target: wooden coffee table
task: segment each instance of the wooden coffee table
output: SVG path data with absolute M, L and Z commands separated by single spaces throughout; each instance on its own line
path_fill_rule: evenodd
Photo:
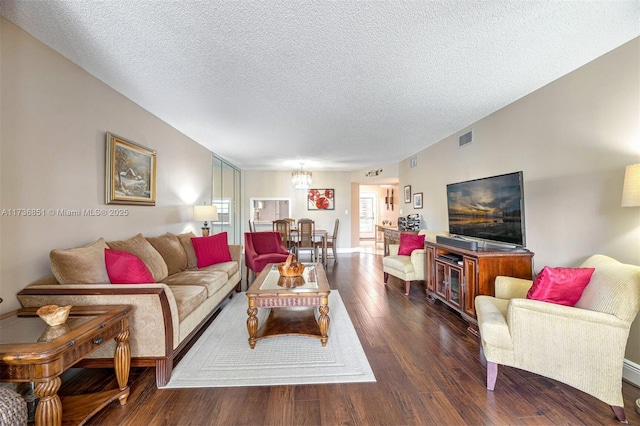
M 124 305 L 111 306 L 81 306 L 73 307 L 65 324 L 53 327 L 49 326 L 35 314 L 36 308 L 28 308 L 15 311 L 0 316 L 0 381 L 19 382 L 35 382 L 35 393 L 40 399 L 36 408 L 35 425 L 83 424 L 86 420 L 115 399 L 119 400 L 121 405 L 126 404 L 130 391 L 128 384 L 130 360 L 128 317 L 132 306 Z M 79 361 L 112 339 L 116 342 L 114 365 L 118 388 L 93 394 L 67 396 L 60 397 L 57 393 L 61 385 L 60 375 Z
M 321 263 L 305 263 L 306 267 L 302 277 L 281 278 L 276 264 L 267 264 L 246 293 L 248 300 L 248 312 L 247 326 L 249 337 L 249 345 L 253 350 L 258 340 L 276 336 L 293 335 L 312 337 L 320 339 L 322 346 L 326 346 L 328 339 L 329 315 L 328 298 L 330 291 L 325 272 Z M 272 308 L 269 316 L 263 325 L 258 330 L 258 308 Z M 319 316 L 316 320 L 314 307 L 318 307 Z

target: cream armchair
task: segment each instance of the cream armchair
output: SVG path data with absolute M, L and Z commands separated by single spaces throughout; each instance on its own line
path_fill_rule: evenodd
M 494 390 L 499 364 L 523 369 L 564 383 L 593 396 L 610 405 L 619 421 L 626 421 L 623 405 L 622 386 L 622 376 L 625 348 L 631 324 L 640 309 L 640 266 L 624 264 L 604 255 L 594 255 L 585 261 L 580 267 L 596 268 L 590 281 L 574 307 L 526 299 L 526 294 L 533 281 L 497 276 L 495 284 L 495 296 L 476 296 L 475 304 L 482 351 L 487 363 L 487 389 Z
M 383 260 L 384 284 L 387 286 L 388 276 L 391 275 L 405 281 L 405 295 L 409 294 L 411 281 L 419 280 L 424 281 L 426 264 L 425 249 L 419 249 L 413 250 L 410 256 L 404 255 L 398 255 L 399 249 L 399 244 L 389 244 L 389 255 L 384 257 Z M 417 235 L 427 235 L 427 229 L 421 229 Z

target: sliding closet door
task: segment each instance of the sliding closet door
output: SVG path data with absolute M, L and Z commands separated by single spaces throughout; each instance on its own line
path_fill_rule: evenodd
M 212 223 L 212 233 L 227 232 L 229 244 L 242 244 L 241 239 L 241 230 L 239 214 L 240 210 L 240 191 L 241 187 L 240 170 L 224 160 L 214 155 L 213 160 L 212 204 L 216 206 L 218 211 L 218 220 Z

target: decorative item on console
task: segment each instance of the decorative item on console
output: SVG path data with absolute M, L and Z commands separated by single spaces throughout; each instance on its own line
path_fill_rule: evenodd
M 401 231 L 418 231 L 420 228 L 420 214 L 411 214 L 404 217 L 398 217 L 398 229 Z
M 69 315 L 69 313 L 72 307 L 71 305 L 63 306 L 63 307 L 56 305 L 46 305 L 39 308 L 36 312 L 38 316 L 50 326 L 52 327 L 61 325 L 65 323 Z

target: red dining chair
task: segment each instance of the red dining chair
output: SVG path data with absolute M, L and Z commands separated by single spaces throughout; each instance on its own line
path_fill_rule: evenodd
M 268 263 L 277 263 L 286 261 L 289 254 L 288 250 L 284 246 L 279 232 L 265 231 L 263 232 L 253 232 L 245 233 L 245 262 L 247 270 L 246 277 L 248 287 L 249 285 L 249 270 L 253 271 L 254 276 L 261 272 Z

